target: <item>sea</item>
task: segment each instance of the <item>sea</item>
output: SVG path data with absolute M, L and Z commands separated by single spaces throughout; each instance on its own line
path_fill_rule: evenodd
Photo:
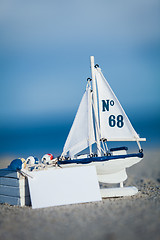
M 34 124 L 23 126 L 24 125 L 15 126 L 11 126 L 5 127 L 0 129 L 0 158 L 8 156 L 12 156 L 15 158 L 22 157 L 26 158 L 29 156 L 35 156 L 41 158 L 44 154 L 49 153 L 53 154 L 55 158 L 61 154 L 67 137 L 70 129 L 72 125 L 73 119 L 70 119 L 66 121 L 63 117 L 63 121 L 53 121 L 53 123 Z M 141 143 L 143 149 L 156 148 L 160 148 L 160 134 L 159 119 L 152 121 L 152 119 L 147 120 L 147 119 L 140 118 L 138 121 L 136 117 L 133 125 L 137 132 L 140 133 L 140 137 L 146 137 L 147 141 Z M 137 144 L 132 142 L 117 142 L 113 143 L 109 143 L 109 147 L 127 146 L 132 151 L 138 151 Z

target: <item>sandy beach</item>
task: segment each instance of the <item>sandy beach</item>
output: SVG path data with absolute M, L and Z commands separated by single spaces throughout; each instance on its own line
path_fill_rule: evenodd
M 151 149 L 146 151 L 145 152 L 145 156 L 142 162 L 128 169 L 128 179 L 125 183 L 126 186 L 132 185 L 135 186 L 139 189 L 139 193 L 135 196 L 131 197 L 105 199 L 101 202 L 80 204 L 65 206 L 45 208 L 45 209 L 34 210 L 30 207 L 23 207 L 12 206 L 5 204 L 0 204 L 0 239 L 6 240 L 11 239 L 35 239 L 39 240 L 58 239 L 72 240 L 76 239 L 99 240 L 103 239 L 114 240 L 122 239 L 124 240 L 141 239 L 150 240 L 160 240 L 160 166 L 160 151 L 157 149 Z M 0 168 L 3 168 L 7 166 L 9 161 L 5 160 L 0 160 Z

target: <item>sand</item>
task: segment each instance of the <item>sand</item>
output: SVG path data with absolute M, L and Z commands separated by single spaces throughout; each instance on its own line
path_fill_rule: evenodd
M 91 203 L 79 204 L 41 209 L 34 210 L 30 207 L 23 207 L 12 206 L 5 204 L 0 204 L 0 239 L 6 240 L 23 239 L 21 240 L 29 239 L 46 240 L 50 239 L 81 240 L 102 240 L 100 239 L 116 240 L 120 239 L 127 240 L 137 239 L 154 240 L 160 240 L 160 151 L 151 149 L 151 150 L 145 151 L 145 156 L 142 162 L 128 169 L 128 179 L 124 185 L 135 185 L 140 191 L 136 196 L 112 199 L 105 199 L 101 202 Z M 0 168 L 7 166 L 7 161 L 0 160 Z

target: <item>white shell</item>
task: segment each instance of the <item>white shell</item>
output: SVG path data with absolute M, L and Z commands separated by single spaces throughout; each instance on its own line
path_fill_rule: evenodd
M 26 160 L 26 164 L 28 164 L 30 166 L 35 164 L 35 158 L 33 156 L 29 156 Z
M 49 163 L 51 160 L 52 155 L 46 154 L 42 157 L 42 163 Z

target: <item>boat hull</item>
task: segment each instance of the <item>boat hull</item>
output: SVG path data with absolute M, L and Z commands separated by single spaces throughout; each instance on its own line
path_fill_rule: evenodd
M 106 162 L 99 164 L 101 163 L 94 163 L 94 164 L 96 167 L 96 169 L 98 177 L 99 182 L 108 183 L 119 183 L 125 181 L 127 178 L 126 168 L 128 168 L 134 165 L 142 160 L 143 158 L 134 157 L 132 158 L 128 158 L 113 160 Z
M 127 154 L 129 155 L 112 156 L 106 157 L 106 161 L 104 157 L 91 158 L 94 160 L 88 163 L 85 163 L 84 159 L 76 160 L 61 161 L 59 162 L 62 167 L 74 167 L 78 165 L 79 166 L 83 166 L 84 164 L 90 166 L 95 166 L 96 168 L 97 173 L 99 182 L 110 183 L 119 183 L 124 181 L 127 179 L 126 168 L 128 168 L 136 164 L 142 160 L 143 158 L 143 154 Z
M 136 164 L 142 160 L 144 158 L 135 157 L 132 157 L 128 158 L 111 160 L 104 162 L 95 162 L 91 164 L 94 164 L 96 167 L 98 176 L 99 175 L 110 174 L 121 171 L 122 170 L 130 167 Z

